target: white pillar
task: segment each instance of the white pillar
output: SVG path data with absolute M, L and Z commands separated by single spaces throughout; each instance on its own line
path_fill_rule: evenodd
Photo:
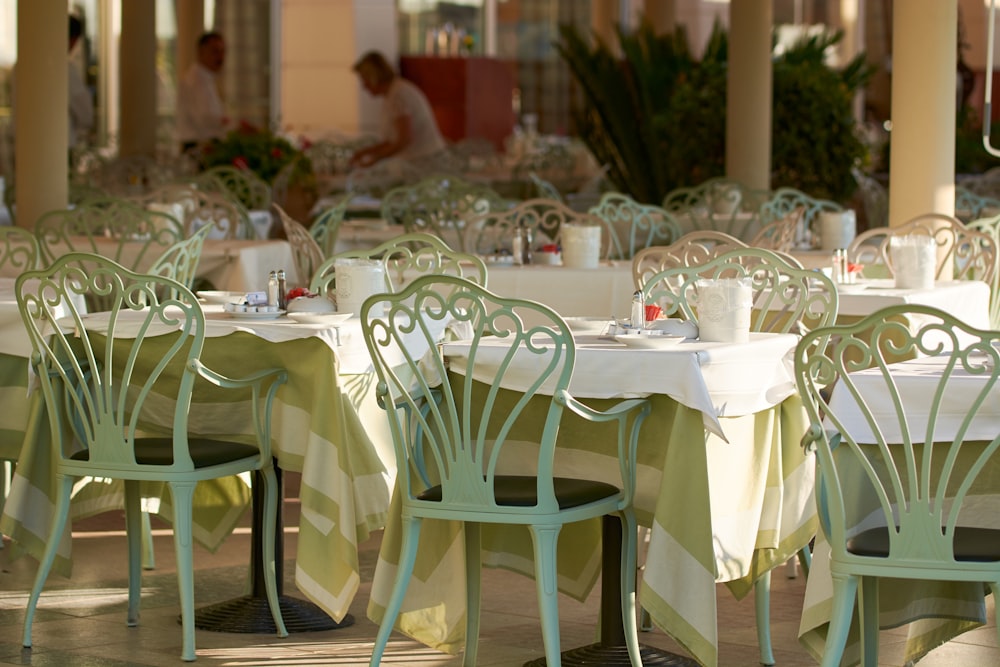
M 204 0 L 175 0 L 175 12 L 177 29 L 176 50 L 177 76 L 182 76 L 196 60 L 196 46 L 198 38 L 205 31 L 204 8 Z
M 676 20 L 675 0 L 646 0 L 644 8 L 644 12 L 646 19 L 652 23 L 656 34 L 671 34 L 674 32 Z
M 157 82 L 156 57 L 155 3 L 151 0 L 134 0 L 122 4 L 122 34 L 120 43 L 121 123 L 119 151 L 121 155 L 155 155 L 157 122 L 156 87 Z
M 615 27 L 620 22 L 619 5 L 618 0 L 592 0 L 591 7 L 591 28 L 593 32 L 609 49 L 614 54 L 618 54 L 620 50 Z
M 754 189 L 770 189 L 771 155 L 772 93 L 771 34 L 773 19 L 772 0 L 731 0 L 726 111 L 726 149 L 725 164 L 726 176 Z
M 957 0 L 909 0 L 893 5 L 893 26 L 892 119 L 889 197 L 889 225 L 899 225 L 919 215 L 932 212 L 953 214 L 955 189 L 956 53 Z
M 16 221 L 19 226 L 33 228 L 38 217 L 45 212 L 66 207 L 68 199 L 68 15 L 66 0 L 19 0 L 17 10 L 18 52 L 14 114 L 16 125 L 15 145 L 16 191 Z

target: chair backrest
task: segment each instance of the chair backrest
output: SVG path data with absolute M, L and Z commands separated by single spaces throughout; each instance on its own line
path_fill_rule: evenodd
M 211 191 L 226 193 L 239 202 L 248 210 L 269 210 L 272 202 L 272 193 L 270 185 L 249 169 L 240 169 L 233 166 L 221 165 L 207 169 L 195 178 L 195 182 L 200 188 Z
M 305 226 L 289 216 L 277 203 L 272 206 L 278 214 L 281 221 L 288 241 L 291 247 L 293 258 L 296 266 L 297 274 L 303 282 L 311 277 L 324 261 L 324 255 L 321 248 Z
M 852 174 L 858 185 L 864 210 L 867 229 L 888 226 L 888 193 L 886 189 L 880 182 L 856 168 L 852 168 Z
M 666 194 L 662 207 L 676 217 L 681 224 L 684 231 L 720 231 L 746 242 L 751 239 L 759 227 L 758 215 L 761 204 L 770 196 L 768 192 L 755 190 L 736 181 L 723 178 L 713 178 L 695 186 L 678 188 Z
M 494 480 L 510 456 L 524 456 L 523 450 L 508 451 L 507 442 L 528 439 L 538 444 L 537 471 L 538 506 L 502 507 L 504 514 L 532 514 L 540 511 L 555 512 L 558 507 L 553 489 L 554 446 L 563 409 L 560 399 L 569 385 L 575 359 L 575 347 L 570 328 L 556 312 L 536 302 L 500 297 L 466 280 L 451 276 L 424 276 L 397 293 L 376 295 L 365 301 L 361 313 L 362 330 L 379 379 L 376 393 L 380 404 L 390 411 L 389 422 L 395 448 L 400 502 L 415 512 L 496 513 L 499 509 L 494 496 Z M 441 354 L 428 354 L 421 359 L 408 355 L 401 365 L 398 350 L 405 350 L 415 336 L 432 351 L 439 347 L 441 323 L 449 321 L 468 327 L 470 343 L 465 376 L 450 375 L 447 359 Z M 500 381 L 514 357 L 536 359 L 518 379 L 529 389 L 512 400 L 501 395 Z M 440 499 L 423 499 L 419 495 L 433 484 L 441 484 Z M 548 401 L 546 407 L 526 411 L 532 399 Z M 545 398 L 538 390 L 544 385 Z
M 796 243 L 810 241 L 810 233 L 815 234 L 819 232 L 815 227 L 821 212 L 840 212 L 844 210 L 843 206 L 834 201 L 815 198 L 797 189 L 789 187 L 781 187 L 771 193 L 770 197 L 761 204 L 758 215 L 762 231 L 757 235 L 773 240 L 767 245 L 751 241 L 750 245 L 756 245 L 789 252 Z M 789 242 L 774 243 L 773 238 L 776 234 L 782 238 L 788 236 L 786 227 L 794 222 L 793 231 Z M 774 233 L 763 234 L 765 227 L 784 220 L 787 225 L 772 228 Z
M 968 224 L 968 229 L 987 234 L 992 237 L 995 245 L 1000 249 L 1000 214 L 991 217 L 974 220 Z M 991 284 L 990 319 L 992 329 L 1000 329 L 1000 268 L 994 274 Z
M 607 221 L 595 215 L 575 211 L 559 200 L 535 198 L 523 201 L 508 209 L 491 211 L 471 218 L 466 226 L 475 237 L 469 251 L 484 255 L 491 255 L 504 250 L 511 251 L 515 231 L 519 228 L 530 231 L 533 244 L 537 246 L 546 243 L 560 244 L 564 226 L 568 224 L 591 225 L 602 228 L 600 255 L 601 259 L 618 258 L 622 256 L 621 244 L 615 228 Z
M 146 269 L 151 261 L 171 246 L 185 237 L 179 222 L 168 214 L 148 210 L 136 202 L 122 199 L 108 199 L 79 205 L 72 209 L 58 210 L 45 213 L 36 222 L 35 229 L 44 261 L 50 263 L 67 251 L 86 252 L 105 255 L 131 269 Z
M 805 334 L 796 351 L 794 374 L 811 423 L 803 444 L 816 450 L 818 463 L 817 496 L 821 526 L 831 546 L 833 560 L 844 564 L 893 566 L 925 578 L 933 571 L 952 573 L 939 578 L 958 578 L 962 569 L 996 567 L 996 563 L 954 560 L 956 525 L 962 519 L 965 501 L 978 494 L 985 465 L 997 456 L 1000 438 L 995 429 L 985 433 L 973 423 L 978 412 L 994 404 L 1000 372 L 1000 331 L 978 331 L 944 312 L 927 306 L 903 305 L 886 308 L 850 325 L 839 325 Z M 932 380 L 916 401 L 908 391 L 899 364 L 890 364 L 889 354 L 923 358 L 934 363 L 912 371 Z M 848 552 L 848 540 L 861 530 L 881 528 L 889 558 Z M 977 389 L 963 400 L 954 398 L 955 386 L 964 384 Z M 820 350 L 814 345 L 820 337 L 830 343 Z
M 258 236 L 255 227 L 251 224 L 248 213 L 241 203 L 227 193 L 202 189 L 191 183 L 175 183 L 163 186 L 145 196 L 140 200 L 146 203 L 174 204 L 180 205 L 184 212 L 183 223 L 185 234 L 189 236 L 205 225 L 215 225 L 213 234 L 225 239 L 253 239 Z
M 487 186 L 473 184 L 454 176 L 426 178 L 412 185 L 393 188 L 382 199 L 381 216 L 391 223 L 401 224 L 407 233 L 420 232 L 431 233 L 441 238 L 451 247 L 461 251 L 468 251 L 467 234 L 469 220 L 478 215 L 502 208 L 504 204 L 501 196 Z
M 880 267 L 890 276 L 895 275 L 889 250 L 892 237 L 913 234 L 934 237 L 938 249 L 935 279 L 940 280 L 971 279 L 984 281 L 991 285 L 997 272 L 998 248 L 995 239 L 988 234 L 968 228 L 959 220 L 949 215 L 933 213 L 919 216 L 901 225 L 889 228 L 870 229 L 857 235 L 847 249 L 848 261 L 865 265 L 865 276 L 877 275 Z
M 955 205 L 956 215 L 966 223 L 984 217 L 1000 215 L 1000 199 L 990 196 L 977 194 L 962 186 L 956 186 L 955 193 Z
M 204 242 L 213 227 L 209 224 L 203 226 L 191 236 L 172 245 L 156 259 L 145 273 L 170 278 L 192 290 L 196 276 Z
M 749 279 L 753 306 L 750 321 L 750 332 L 799 333 L 832 324 L 836 321 L 838 306 L 838 295 L 836 287 L 830 279 L 821 273 L 806 269 L 792 260 L 773 251 L 761 248 L 744 247 L 721 254 L 700 265 L 675 266 L 653 275 L 641 287 L 646 304 L 660 304 L 664 315 L 698 322 L 699 281 L 703 279 Z
M 804 209 L 798 208 L 784 216 L 765 223 L 749 242 L 748 245 L 789 253 L 793 250 L 802 233 L 802 220 L 804 216 Z
M 12 225 L 0 226 L 0 276 L 15 277 L 23 271 L 36 268 L 38 264 L 40 251 L 37 239 L 31 232 L 26 229 Z
M 745 243 L 734 237 L 722 232 L 710 231 L 699 231 L 686 234 L 668 246 L 653 246 L 639 250 L 632 258 L 632 267 L 633 279 L 636 289 L 641 289 L 651 276 L 666 269 L 682 266 L 695 266 L 703 264 L 720 254 L 736 249 L 748 247 Z
M 551 199 L 562 202 L 565 201 L 562 195 L 555 185 L 546 180 L 534 172 L 530 172 L 530 178 L 535 188 L 534 197 Z
M 655 205 L 641 204 L 626 194 L 618 192 L 609 192 L 602 195 L 598 204 L 590 208 L 588 212 L 604 220 L 616 230 L 619 239 L 622 243 L 623 258 L 632 258 L 639 250 L 653 246 L 668 246 L 682 237 L 680 226 L 676 219 L 664 209 Z
M 338 196 L 333 204 L 321 212 L 313 221 L 309 229 L 309 233 L 316 241 L 325 257 L 329 257 L 336 253 L 336 245 L 340 227 L 344 220 L 352 195 L 347 192 L 342 195 Z
M 33 347 L 32 364 L 43 393 L 52 430 L 53 454 L 57 462 L 71 462 L 77 471 L 91 470 L 96 477 L 146 470 L 155 474 L 191 472 L 194 468 L 188 448 L 187 420 L 196 373 L 195 366 L 203 347 L 205 319 L 196 298 L 186 287 L 168 278 L 135 273 L 106 258 L 69 253 L 46 268 L 22 273 L 15 283 L 18 306 Z M 160 401 L 168 397 L 175 405 L 159 425 L 173 434 L 172 460 L 149 464 L 136 461 L 135 441 L 149 426 L 143 410 L 149 400 Z M 115 338 L 117 330 L 89 331 L 79 304 L 95 292 L 108 304 L 110 327 L 128 327 L 127 336 Z M 157 362 L 136 370 L 141 353 L 163 332 L 170 332 L 169 345 L 157 345 Z M 168 366 L 182 369 L 178 378 L 164 375 Z M 174 296 L 161 302 L 158 293 L 168 293 Z
M 400 235 L 371 249 L 346 251 L 327 258 L 315 272 L 310 283 L 310 291 L 320 294 L 328 294 L 334 287 L 336 276 L 336 265 L 338 261 L 363 259 L 380 260 L 385 268 L 386 290 L 390 292 L 397 291 L 406 281 L 406 273 L 445 275 L 458 276 L 485 287 L 487 283 L 487 268 L 485 262 L 478 256 L 453 250 L 437 236 L 424 233 L 413 233 Z

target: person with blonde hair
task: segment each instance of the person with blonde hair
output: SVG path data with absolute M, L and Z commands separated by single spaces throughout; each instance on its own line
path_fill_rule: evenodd
M 390 157 L 408 160 L 424 159 L 444 150 L 445 144 L 427 98 L 417 86 L 397 75 L 385 57 L 380 52 L 370 51 L 363 55 L 353 66 L 365 90 L 371 95 L 383 98 L 379 136 L 381 140 L 376 144 L 356 151 L 350 161 L 352 167 L 365 167 Z

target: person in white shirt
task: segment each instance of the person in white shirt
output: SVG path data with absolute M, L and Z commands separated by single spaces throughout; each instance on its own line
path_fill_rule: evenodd
M 70 149 L 86 141 L 94 124 L 94 107 L 92 95 L 85 83 L 79 68 L 70 60 L 68 67 L 68 101 L 69 121 L 68 144 Z M 70 15 L 69 20 L 69 53 L 72 53 L 83 32 L 83 26 L 80 18 Z
M 419 158 L 423 159 L 444 150 L 445 144 L 427 98 L 416 85 L 396 75 L 392 67 L 380 52 L 370 51 L 354 64 L 353 69 L 358 75 L 362 85 L 369 94 L 383 98 L 381 118 L 380 142 L 355 152 L 350 161 L 351 166 L 368 166 L 390 157 L 412 160 Z
M 223 138 L 229 121 L 217 87 L 216 76 L 223 66 L 225 57 L 225 41 L 218 32 L 206 32 L 198 40 L 196 61 L 181 78 L 178 85 L 176 120 L 177 133 L 182 152 L 206 145 Z

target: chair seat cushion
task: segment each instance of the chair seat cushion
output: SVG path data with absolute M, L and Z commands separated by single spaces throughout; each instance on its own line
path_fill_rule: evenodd
M 259 455 L 258 447 L 241 443 L 203 438 L 188 438 L 189 449 L 195 468 L 202 468 L 226 463 Z M 142 438 L 135 441 L 136 462 L 143 465 L 170 465 L 173 461 L 172 439 L 168 437 Z M 73 454 L 71 458 L 82 461 L 89 460 L 89 451 L 83 450 Z
M 564 510 L 608 498 L 620 493 L 620 489 L 611 484 L 598 481 L 555 477 L 553 481 L 555 495 L 560 509 Z M 494 484 L 494 495 L 497 504 L 501 506 L 532 506 L 537 504 L 536 478 L 531 476 L 496 476 Z M 442 501 L 442 487 L 438 485 L 426 490 L 417 496 L 419 500 Z
M 982 562 L 1000 561 L 1000 530 L 980 528 L 957 527 L 955 531 L 954 546 L 955 561 Z M 889 557 L 889 530 L 882 527 L 867 530 L 848 540 L 846 547 L 848 552 L 857 555 L 875 557 Z

